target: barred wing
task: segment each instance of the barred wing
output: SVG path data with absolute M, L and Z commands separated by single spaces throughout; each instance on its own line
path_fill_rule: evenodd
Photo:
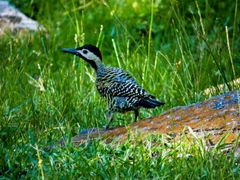
M 108 68 L 104 75 L 101 77 L 97 78 L 97 85 L 98 89 L 103 96 L 116 97 L 146 97 L 151 96 L 149 97 L 155 98 L 154 97 L 148 94 L 142 87 L 138 85 L 135 79 L 128 73 L 120 69 L 116 68 Z

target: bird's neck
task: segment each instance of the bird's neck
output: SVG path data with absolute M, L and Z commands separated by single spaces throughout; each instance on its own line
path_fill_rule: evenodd
M 93 61 L 87 60 L 88 63 L 93 67 L 96 72 L 100 70 L 105 68 L 105 67 L 101 60 L 97 60 Z

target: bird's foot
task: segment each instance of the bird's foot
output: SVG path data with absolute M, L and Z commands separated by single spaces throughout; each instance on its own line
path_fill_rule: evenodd
M 103 130 L 109 130 L 109 125 L 107 125 L 103 127 Z

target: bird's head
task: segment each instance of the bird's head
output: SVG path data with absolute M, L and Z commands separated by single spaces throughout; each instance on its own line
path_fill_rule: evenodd
M 95 46 L 89 44 L 78 48 L 66 48 L 62 49 L 63 52 L 73 54 L 80 57 L 86 61 L 86 62 L 90 63 L 93 68 L 96 69 L 97 63 L 97 62 L 102 61 L 102 56 L 100 50 Z
M 78 56 L 82 58 L 87 61 L 89 61 L 102 60 L 102 56 L 100 50 L 95 46 L 89 44 L 78 48 L 66 48 L 62 49 L 63 52 L 73 54 Z

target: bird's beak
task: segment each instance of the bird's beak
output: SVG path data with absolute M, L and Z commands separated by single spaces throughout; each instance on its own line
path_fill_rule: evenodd
M 62 52 L 73 54 L 75 55 L 79 55 L 79 53 L 76 49 L 72 48 L 64 48 L 63 47 Z

